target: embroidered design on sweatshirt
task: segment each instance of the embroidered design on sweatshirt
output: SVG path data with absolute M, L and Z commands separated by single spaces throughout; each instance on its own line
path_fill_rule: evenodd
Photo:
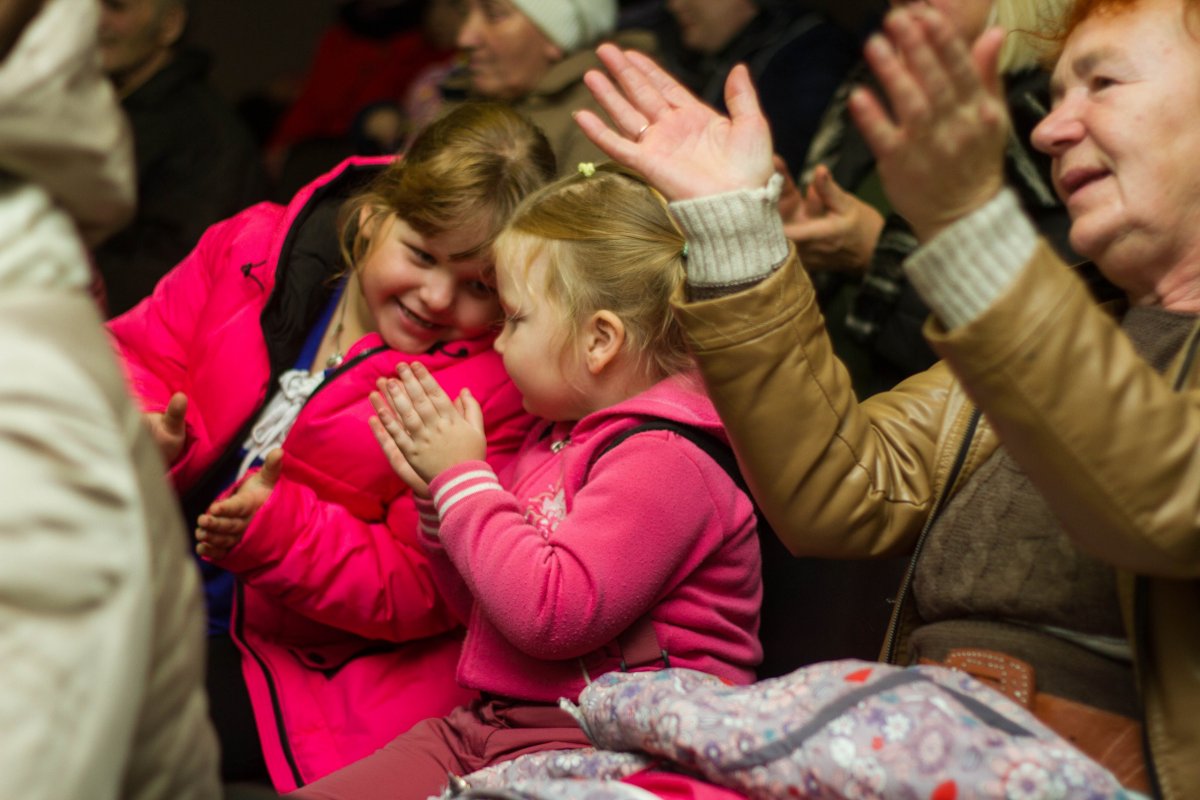
M 552 486 L 548 490 L 529 499 L 525 514 L 525 520 L 539 531 L 544 539 L 548 539 L 551 533 L 555 531 L 566 514 L 564 490 L 560 487 L 556 488 Z

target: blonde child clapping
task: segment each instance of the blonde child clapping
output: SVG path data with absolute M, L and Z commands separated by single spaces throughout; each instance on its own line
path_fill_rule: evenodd
M 470 621 L 458 672 L 460 683 L 483 692 L 484 700 L 416 726 L 381 751 L 302 790 L 297 797 L 422 798 L 444 786 L 447 772 L 462 774 L 527 752 L 585 746 L 583 733 L 556 701 L 577 697 L 589 678 L 616 669 L 654 670 L 669 665 L 704 670 L 736 683 L 750 682 L 761 653 L 756 637 L 760 597 L 759 554 L 752 504 L 715 460 L 678 432 L 652 429 L 613 444 L 620 435 L 648 420 L 666 420 L 724 439 L 721 426 L 697 379 L 667 301 L 682 280 L 683 243 L 660 198 L 638 176 L 611 164 L 548 186 L 525 201 L 497 242 L 497 281 L 506 321 L 496 344 L 528 410 L 547 421 L 534 427 L 511 466 L 498 474 L 484 461 L 484 430 L 475 397 L 465 391 L 452 401 L 421 365 L 400 366 L 397 379 L 382 382 L 372 427 L 394 466 L 420 496 L 423 535 L 442 590 Z

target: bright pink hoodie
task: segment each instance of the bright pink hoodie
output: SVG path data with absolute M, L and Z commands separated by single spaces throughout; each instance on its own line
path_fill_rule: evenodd
M 240 577 L 231 629 L 243 652 L 243 668 L 268 766 L 277 789 L 286 792 L 367 755 L 424 717 L 441 715 L 474 696 L 453 680 L 460 647 L 459 621 L 439 595 L 426 554 L 418 544 L 416 514 L 409 492 L 387 463 L 366 422 L 372 412 L 367 398 L 378 377 L 392 375 L 399 361 L 422 361 L 452 396 L 466 386 L 482 401 L 489 434 L 489 457 L 506 463 L 532 423 L 488 338 L 447 343 L 422 354 L 403 354 L 386 348 L 375 333 L 351 346 L 344 364 L 309 397 L 284 442 L 283 476 L 238 546 L 219 564 Z M 301 193 L 287 208 L 263 203 L 209 229 L 193 253 L 161 281 L 153 296 L 109 325 L 145 409 L 161 410 L 175 389 L 188 393 L 187 442 L 171 473 L 186 499 L 196 498 L 227 480 L 229 453 L 237 450 L 281 371 L 290 368 L 331 289 L 329 255 L 338 249 L 321 235 L 333 221 L 329 210 L 376 171 L 379 163 L 359 160 L 345 163 Z
M 471 617 L 458 673 L 464 686 L 531 702 L 576 699 L 589 677 L 617 669 L 656 669 L 668 665 L 705 671 L 737 684 L 752 682 L 762 652 L 757 636 L 761 595 L 760 554 L 753 506 L 713 458 L 672 431 L 638 433 L 600 455 L 617 434 L 649 418 L 664 418 L 693 426 L 725 440 L 722 425 L 694 375 L 667 378 L 639 395 L 573 423 L 535 426 L 515 461 L 497 476 L 485 462 L 467 462 L 440 474 L 431 486 L 436 512 L 424 502 L 423 530 L 446 595 Z M 645 648 L 647 621 L 654 647 Z

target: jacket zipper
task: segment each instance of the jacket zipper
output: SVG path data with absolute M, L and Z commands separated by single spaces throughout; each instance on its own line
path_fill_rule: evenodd
M 895 648 L 903 607 L 911 589 L 917 563 L 930 530 L 942 511 L 964 465 L 972 440 L 981 417 L 981 412 L 978 407 L 973 407 L 970 417 L 954 462 L 948 475 L 947 480 L 921 530 L 897 593 L 884 642 L 882 660 L 889 663 L 895 663 Z
M 236 640 L 258 665 L 264 677 L 272 706 L 276 729 L 283 755 L 297 788 L 305 785 L 290 745 L 290 741 L 284 724 L 280 694 L 263 658 L 248 644 L 242 634 L 244 622 L 243 609 L 243 584 L 239 581 L 235 581 L 235 622 L 234 627 Z M 380 352 L 389 349 L 385 344 L 366 350 L 340 365 L 318 385 L 305 401 L 302 407 L 306 406 L 321 390 L 339 376 L 363 361 Z M 237 442 L 245 440 L 243 435 Z
M 284 724 L 280 695 L 265 660 L 252 648 L 247 644 L 243 635 L 244 617 L 243 585 L 240 580 L 234 582 L 235 592 L 234 602 L 235 612 L 234 624 L 231 628 L 231 634 L 237 643 L 252 657 L 259 668 L 267 687 L 271 702 L 276 729 L 283 755 L 296 786 L 301 787 L 305 785 L 291 747 Z

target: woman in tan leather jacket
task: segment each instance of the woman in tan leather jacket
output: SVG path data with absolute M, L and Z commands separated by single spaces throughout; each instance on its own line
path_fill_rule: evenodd
M 893 11 L 865 51 L 894 112 L 860 89 L 850 107 L 876 156 L 888 195 L 924 243 L 905 268 L 934 313 L 925 331 L 942 363 L 860 404 L 830 346 L 811 286 L 781 231 L 769 135 L 744 69 L 730 73 L 727 119 L 700 104 L 646 58 L 607 47 L 599 51 L 618 86 L 596 72 L 586 80 L 616 124 L 612 131 L 590 114 L 580 114 L 579 124 L 607 154 L 643 172 L 663 192 L 688 240 L 688 295 L 677 307 L 754 493 L 793 553 L 844 558 L 913 554 L 884 650 L 887 660 L 945 662 L 992 681 L 1117 774 L 1128 786 L 1169 798 L 1200 798 L 1200 375 L 1194 363 L 1200 336 L 1200 171 L 1200 37 L 1198 0 L 1082 0 L 1070 19 L 1053 85 L 1055 105 L 1032 139 L 1053 158 L 1054 185 L 1072 215 L 1071 242 L 1124 297 L 1104 307 L 1036 235 L 1003 182 L 1001 159 L 1008 125 L 994 63 L 1004 33 L 988 30 L 968 50 L 938 11 L 917 5 Z

